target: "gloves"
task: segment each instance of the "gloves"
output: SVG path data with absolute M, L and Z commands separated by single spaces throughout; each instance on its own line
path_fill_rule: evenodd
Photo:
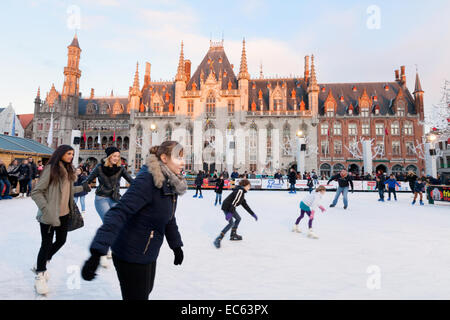
M 85 263 L 82 269 L 81 274 L 83 279 L 87 281 L 90 281 L 94 279 L 96 275 L 95 271 L 97 270 L 100 260 L 101 255 L 96 251 L 95 250 L 91 250 L 91 256 Z
M 225 218 L 226 218 L 227 221 L 229 221 L 232 217 L 233 214 L 231 213 L 227 213 Z
M 313 210 L 311 210 L 311 213 L 309 218 L 311 221 L 314 217 L 315 211 Z
M 326 210 L 323 206 L 319 206 L 319 210 L 320 209 L 322 213 L 326 211 Z
M 258 219 L 257 215 L 253 213 L 252 215 L 255 220 L 257 221 Z
M 90 184 L 84 183 L 83 184 L 83 191 L 89 193 L 91 190 L 90 186 L 88 185 Z
M 184 257 L 183 251 L 182 251 L 181 247 L 177 247 L 179 248 L 174 248 L 173 251 L 175 256 L 174 260 L 174 264 L 177 265 L 181 265 Z

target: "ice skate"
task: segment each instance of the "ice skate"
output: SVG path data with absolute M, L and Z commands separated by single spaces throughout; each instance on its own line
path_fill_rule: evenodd
M 347 209 L 348 206 L 346 205 L 344 205 L 344 209 Z
M 107 257 L 108 259 L 112 259 L 112 251 L 110 250 L 108 250 Z
M 329 207 L 333 208 L 334 206 L 335 208 L 335 204 L 330 204 Z
M 109 264 L 107 256 L 101 256 L 100 259 L 100 265 L 104 268 L 108 268 L 109 266 Z
M 49 291 L 45 274 L 47 272 L 40 272 L 36 275 L 35 280 L 35 288 L 37 293 L 41 295 L 46 295 Z
M 388 198 L 387 201 L 391 201 L 391 198 Z
M 199 198 L 203 198 L 203 196 L 201 194 L 198 198 L 201 199 Z
M 419 201 L 421 202 L 419 202 L 422 207 L 424 204 L 422 200 Z
M 196 193 L 193 197 L 193 198 L 197 198 L 197 194 Z
M 412 205 L 415 205 L 416 201 L 417 200 L 413 200 L 412 203 Z
M 292 232 L 301 233 L 301 231 L 298 225 L 296 224 L 295 224 L 292 230 Z
M 222 240 L 224 235 L 222 232 L 221 235 L 220 235 L 216 238 L 214 242 L 214 246 L 217 248 L 220 248 L 221 244 L 221 240 Z
M 237 241 L 242 240 L 242 236 L 241 236 L 236 233 L 236 229 L 233 229 L 230 236 L 230 240 L 233 241 Z
M 309 229 L 308 234 L 307 236 L 309 237 L 307 238 L 318 239 L 318 236 L 314 233 L 312 229 Z

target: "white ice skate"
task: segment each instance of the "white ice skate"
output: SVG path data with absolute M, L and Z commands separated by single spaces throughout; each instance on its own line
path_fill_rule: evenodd
M 298 225 L 295 224 L 292 230 L 292 232 L 301 233 L 301 231 Z
M 109 262 L 107 256 L 101 256 L 100 259 L 100 265 L 104 268 L 108 268 L 109 266 Z
M 318 239 L 318 236 L 314 233 L 312 229 L 309 229 L 307 237 L 308 236 L 310 238 L 314 239 Z
M 45 273 L 47 272 L 40 272 L 36 275 L 35 280 L 35 288 L 37 293 L 41 295 L 46 295 L 49 291 L 47 284 L 46 276 Z
M 108 259 L 112 259 L 112 254 L 111 250 L 108 250 L 107 257 Z

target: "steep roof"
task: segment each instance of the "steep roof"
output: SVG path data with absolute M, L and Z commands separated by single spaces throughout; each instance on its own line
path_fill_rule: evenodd
M 33 140 L 24 138 L 6 135 L 0 134 L 0 149 L 10 151 L 23 152 L 33 154 L 31 153 L 40 154 L 51 155 L 54 151 L 53 149 L 48 147 Z
M 111 97 L 102 97 L 91 99 L 79 99 L 79 106 L 78 115 L 84 115 L 88 114 L 87 112 L 87 108 L 90 103 L 94 104 L 96 106 L 92 114 L 101 114 L 101 107 L 108 107 L 108 106 L 112 109 L 117 100 L 123 107 L 123 111 L 122 114 L 127 114 L 128 97 L 117 97 L 113 96 Z
M 346 114 L 350 105 L 354 106 L 354 114 L 356 115 L 360 112 L 358 102 L 365 89 L 370 99 L 377 95 L 377 101 L 372 101 L 372 105 L 369 106 L 371 113 L 376 106 L 379 106 L 380 114 L 383 115 L 389 114 L 394 115 L 393 104 L 401 88 L 403 92 L 403 96 L 407 104 L 406 111 L 411 114 L 417 114 L 414 105 L 414 101 L 408 89 L 403 87 L 397 82 L 369 82 L 367 83 L 341 83 L 319 84 L 320 89 L 319 94 L 319 114 L 323 115 L 325 111 L 324 104 L 331 91 L 331 95 L 337 103 L 336 110 L 336 115 L 342 115 Z M 352 91 L 354 86 L 357 91 Z M 341 101 L 341 96 L 343 96 L 343 101 Z M 388 90 L 384 89 L 387 85 Z
M 161 106 L 163 112 L 169 112 L 169 106 L 171 103 L 174 108 L 175 104 L 175 82 L 150 82 L 149 87 L 145 88 L 142 94 L 142 103 L 151 110 L 151 107 L 153 107 L 153 103 L 158 99 L 158 102 L 162 102 Z
M 207 53 L 187 84 L 187 90 L 191 90 L 193 82 L 195 82 L 198 90 L 200 87 L 200 78 L 203 73 L 205 82 L 212 69 L 214 73 L 216 80 L 220 81 L 219 76 L 221 76 L 222 84 L 222 90 L 226 90 L 228 87 L 228 82 L 231 81 L 232 85 L 231 89 L 238 89 L 238 83 L 237 79 L 225 52 L 223 45 L 211 45 Z
M 21 123 L 22 127 L 22 128 L 26 129 L 28 126 L 32 121 L 34 117 L 34 114 L 19 114 L 21 115 L 17 115 Z
M 68 46 L 71 47 L 76 47 L 80 49 L 79 43 L 78 40 L 77 35 L 75 35 L 70 45 Z
M 274 91 L 278 86 L 282 92 L 286 92 L 287 99 L 287 110 L 294 110 L 294 102 L 297 107 L 296 109 L 299 110 L 299 105 L 303 99 L 305 106 L 305 110 L 309 110 L 306 84 L 303 79 L 251 79 L 249 82 L 249 110 L 251 110 L 252 103 L 255 102 L 256 106 L 256 110 L 261 111 L 259 96 L 260 90 L 262 95 L 263 109 L 261 110 L 269 110 L 270 90 Z M 292 98 L 293 89 L 295 94 L 295 98 Z

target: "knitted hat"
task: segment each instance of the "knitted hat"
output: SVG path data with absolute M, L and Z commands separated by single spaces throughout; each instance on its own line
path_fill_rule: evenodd
M 111 154 L 112 154 L 116 152 L 120 152 L 120 150 L 118 148 L 114 147 L 107 147 L 105 151 L 108 158 Z

